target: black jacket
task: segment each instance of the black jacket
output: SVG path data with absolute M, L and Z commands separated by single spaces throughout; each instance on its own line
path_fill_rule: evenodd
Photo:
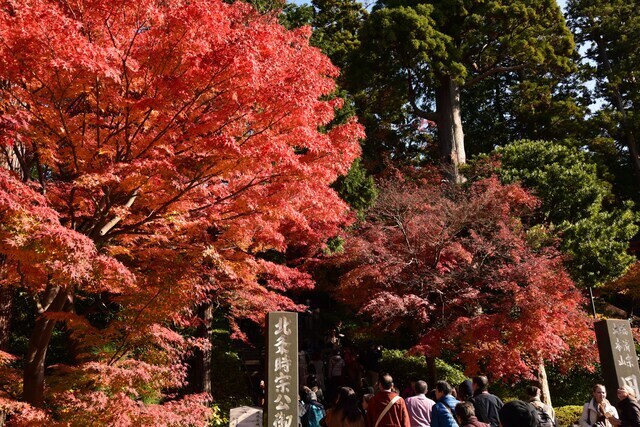
M 628 397 L 618 402 L 616 406 L 618 413 L 620 419 L 622 423 L 620 427 L 640 427 L 640 404 L 634 399 Z
M 479 421 L 490 424 L 493 427 L 499 427 L 499 417 L 498 413 L 504 404 L 497 396 L 487 393 L 479 393 L 469 400 L 473 403 L 475 410 L 475 414 Z

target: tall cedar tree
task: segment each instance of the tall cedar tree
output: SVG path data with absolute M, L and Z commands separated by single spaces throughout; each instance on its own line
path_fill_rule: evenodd
M 5 168 L 0 169 L 0 253 L 3 257 L 1 287 L 17 287 L 31 294 L 37 303 L 37 320 L 23 361 L 22 390 L 8 354 L 0 352 L 3 406 L 14 409 L 18 420 L 47 423 L 146 425 L 205 425 L 207 412 L 202 395 L 175 400 L 165 391 L 181 389 L 186 376 L 183 358 L 196 343 L 171 331 L 172 325 L 192 326 L 193 306 L 208 301 L 225 308 L 229 321 L 245 318 L 261 322 L 265 311 L 298 307 L 281 292 L 312 286 L 310 278 L 294 269 L 265 260 L 260 254 L 272 250 L 302 254 L 317 250 L 350 219 L 347 206 L 329 186 L 357 158 L 362 129 L 353 119 L 324 133 L 317 131 L 331 121 L 340 100 L 320 100 L 333 91 L 337 69 L 316 49 L 309 46 L 309 29 L 288 31 L 247 4 L 207 0 L 173 1 L 85 0 L 71 3 L 45 0 L 7 1 L 0 2 L 0 104 L 0 151 Z M 46 369 L 47 350 L 56 322 L 64 322 L 77 349 L 76 360 Z M 76 302 L 92 296 L 117 309 L 110 322 L 99 327 L 74 309 Z M 53 409 L 54 419 L 42 410 L 37 407 Z
M 486 372 L 495 377 L 530 377 L 536 374 L 542 362 L 550 362 L 564 367 L 587 366 L 593 362 L 593 336 L 587 316 L 581 307 L 585 301 L 565 270 L 558 252 L 552 247 L 534 249 L 527 241 L 527 233 L 520 218 L 530 214 L 539 204 L 538 200 L 517 185 L 503 185 L 494 177 L 461 187 L 423 176 L 398 176 L 381 184 L 379 197 L 366 222 L 347 240 L 345 253 L 334 260 L 343 271 L 337 294 L 345 302 L 371 318 L 374 325 L 386 332 L 404 331 L 415 337 L 418 349 L 433 357 L 448 351 L 463 363 L 467 373 Z
M 598 115 L 605 135 L 614 138 L 618 144 L 620 156 L 625 159 L 621 163 L 633 170 L 634 184 L 630 187 L 634 197 L 638 199 L 640 192 L 640 117 L 637 111 L 640 105 L 640 70 L 638 66 L 640 59 L 640 3 L 621 0 L 569 0 L 568 5 L 570 24 L 578 42 L 584 46 L 585 63 L 584 67 L 591 78 L 595 80 L 594 97 L 603 103 Z
M 479 2 L 474 0 L 441 0 L 425 3 L 415 0 L 380 0 L 360 32 L 361 46 L 349 72 L 349 77 L 354 87 L 362 90 L 362 106 L 382 120 L 391 120 L 388 126 L 391 130 L 403 127 L 408 116 L 436 122 L 440 161 L 450 165 L 455 180 L 461 180 L 457 167 L 466 161 L 463 130 L 461 89 L 471 87 L 493 76 L 526 70 L 536 73 L 548 72 L 553 70 L 568 71 L 572 66 L 570 58 L 574 48 L 573 40 L 555 0 L 530 0 Z

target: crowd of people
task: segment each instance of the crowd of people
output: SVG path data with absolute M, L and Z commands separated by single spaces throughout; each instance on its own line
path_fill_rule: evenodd
M 360 396 L 350 387 L 338 387 L 335 399 L 327 403 L 327 410 L 318 400 L 317 393 L 303 385 L 300 403 L 300 426 L 306 427 L 558 427 L 554 408 L 541 402 L 541 390 L 534 386 L 527 387 L 527 400 L 514 400 L 504 404 L 499 397 L 489 393 L 487 376 L 478 376 L 465 381 L 455 388 L 445 381 L 438 381 L 433 389 L 429 390 L 427 383 L 421 380 L 414 382 L 412 396 L 403 398 L 395 388 L 391 375 L 384 373 L 379 376 L 376 393 L 366 393 Z M 598 383 L 593 389 L 593 398 L 585 404 L 577 426 L 582 427 L 640 427 L 640 407 L 634 389 L 625 384 L 617 390 L 618 403 L 614 406 L 606 398 L 606 388 Z
M 529 386 L 526 391 L 526 399 L 503 403 L 499 397 L 489 393 L 487 376 L 478 375 L 454 387 L 445 381 L 438 381 L 431 390 L 424 380 L 413 381 L 403 389 L 396 389 L 390 374 L 378 374 L 383 350 L 372 342 L 362 355 L 346 341 L 340 323 L 325 336 L 322 345 L 300 351 L 298 363 L 301 384 L 299 405 L 300 427 L 558 427 L 558 422 L 554 409 L 541 401 L 541 389 L 535 386 Z M 584 407 L 577 425 L 581 427 L 640 427 L 640 407 L 632 387 L 622 385 L 617 391 L 618 404 L 614 406 L 606 398 L 606 388 L 599 383 L 592 390 L 593 398 Z

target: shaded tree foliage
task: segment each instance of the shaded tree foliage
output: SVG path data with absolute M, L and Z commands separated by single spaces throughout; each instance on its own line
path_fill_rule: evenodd
M 447 350 L 464 364 L 467 372 L 487 372 L 497 377 L 534 376 L 543 360 L 565 366 L 590 366 L 594 357 L 593 337 L 586 314 L 582 310 L 583 298 L 564 268 L 561 256 L 553 247 L 539 247 L 529 244 L 523 217 L 530 215 L 540 202 L 516 184 L 502 185 L 496 177 L 484 179 L 467 186 L 444 185 L 436 173 L 416 176 L 397 175 L 381 184 L 379 197 L 364 223 L 346 241 L 344 253 L 333 260 L 343 272 L 337 292 L 342 301 L 356 308 L 383 331 L 392 332 L 402 329 L 415 337 L 419 348 L 432 358 Z M 562 301 L 562 304 L 549 304 L 548 301 Z

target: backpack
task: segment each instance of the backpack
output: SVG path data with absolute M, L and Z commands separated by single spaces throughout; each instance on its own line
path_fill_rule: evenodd
M 314 400 L 306 405 L 306 411 L 302 418 L 302 423 L 303 427 L 320 427 L 320 422 L 325 416 L 324 406 Z
M 532 404 L 536 411 L 537 416 L 538 424 L 539 427 L 555 427 L 555 423 L 548 414 L 548 413 L 544 411 L 544 407 L 541 405 L 536 405 Z

